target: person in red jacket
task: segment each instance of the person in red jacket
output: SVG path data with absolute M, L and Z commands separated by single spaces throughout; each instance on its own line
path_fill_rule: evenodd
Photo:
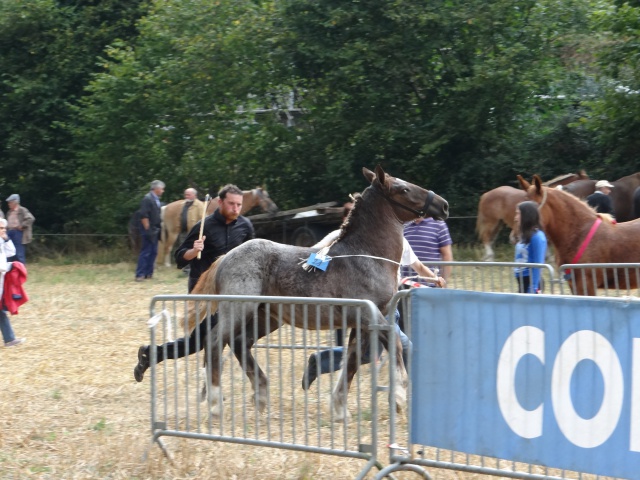
M 0 299 L 3 299 L 3 294 L 5 275 L 11 266 L 7 261 L 7 257 L 13 257 L 16 253 L 16 249 L 12 241 L 7 234 L 7 220 L 3 218 L 0 221 Z M 25 338 L 16 338 L 5 308 L 4 301 L 0 308 L 0 330 L 4 340 L 5 347 L 10 347 L 19 345 L 25 341 Z

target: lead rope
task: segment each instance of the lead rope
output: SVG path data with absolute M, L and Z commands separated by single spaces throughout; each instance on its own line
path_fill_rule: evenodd
M 331 245 L 330 246 L 324 247 L 315 253 L 314 259 L 319 263 L 328 262 L 336 258 L 361 257 L 369 258 L 386 261 L 397 265 L 401 267 L 401 263 L 392 260 L 384 257 L 380 257 L 371 255 L 362 254 L 342 255 L 332 257 L 327 255 Z M 310 272 L 316 270 L 318 266 L 307 263 L 311 258 L 307 258 L 305 259 L 301 259 L 299 263 L 305 271 Z

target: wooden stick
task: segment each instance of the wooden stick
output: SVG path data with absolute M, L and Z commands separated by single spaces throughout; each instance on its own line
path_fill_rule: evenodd
M 201 221 L 199 236 L 198 240 L 202 240 L 203 234 L 204 225 L 206 214 L 207 209 L 210 201 L 210 196 L 208 193 L 205 198 L 204 207 L 202 216 Z M 197 259 L 201 259 L 201 251 L 199 251 L 198 250 Z

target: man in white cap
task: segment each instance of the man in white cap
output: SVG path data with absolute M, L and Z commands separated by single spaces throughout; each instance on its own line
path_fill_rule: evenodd
M 614 217 L 613 205 L 609 194 L 614 186 L 606 180 L 598 180 L 595 185 L 596 191 L 587 197 L 586 202 L 599 213 L 609 214 Z
M 25 245 L 32 241 L 32 228 L 35 218 L 28 209 L 20 205 L 20 198 L 19 194 L 12 194 L 6 200 L 8 204 L 9 208 L 7 212 L 6 218 L 8 222 L 8 229 L 7 233 L 10 239 L 12 240 L 16 250 L 15 260 L 16 260 L 26 265 Z

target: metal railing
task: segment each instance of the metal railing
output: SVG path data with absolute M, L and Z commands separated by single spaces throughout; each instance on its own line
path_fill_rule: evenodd
M 151 438 L 169 455 L 161 437 L 178 437 L 293 450 L 360 459 L 366 463 L 357 478 L 363 478 L 374 465 L 380 467 L 377 459 L 378 443 L 377 369 L 361 367 L 352 384 L 348 398 L 348 415 L 342 418 L 324 404 L 332 386 L 339 382 L 339 365 L 332 365 L 333 373 L 319 377 L 311 388 L 304 390 L 299 387 L 309 354 L 336 346 L 330 342 L 323 345 L 319 342 L 323 336 L 313 330 L 320 323 L 320 317 L 335 317 L 337 323 L 348 316 L 357 318 L 357 338 L 361 338 L 364 318 L 376 319 L 379 311 L 370 301 L 360 300 L 315 298 L 188 295 L 164 295 L 154 297 L 151 304 L 151 369 Z M 156 346 L 162 343 L 163 357 L 167 357 L 172 347 L 165 344 L 172 339 L 171 332 L 185 332 L 178 319 L 188 316 L 190 301 L 204 316 L 212 314 L 212 302 L 223 304 L 250 320 L 234 340 L 234 345 L 241 345 L 237 360 L 229 353 L 223 355 L 222 342 L 196 346 L 196 352 L 187 352 L 187 360 L 165 360 L 158 364 Z M 220 385 L 224 398 L 223 407 L 212 404 L 211 397 L 204 394 L 211 372 L 197 367 L 204 362 L 215 366 L 214 353 L 223 358 Z M 249 364 L 249 351 L 263 368 L 268 381 L 265 392 L 256 377 L 250 378 L 243 371 Z M 253 344 L 248 351 L 243 351 L 259 333 L 260 322 L 277 328 L 262 339 L 262 349 Z M 377 358 L 377 331 L 391 327 L 373 324 L 370 329 L 372 357 Z M 303 328 L 296 328 L 284 322 L 286 317 L 293 317 Z M 358 351 L 358 361 L 364 352 Z

